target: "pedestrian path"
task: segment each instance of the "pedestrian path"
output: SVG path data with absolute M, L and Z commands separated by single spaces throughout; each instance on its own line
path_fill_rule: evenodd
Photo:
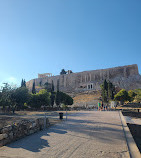
M 60 123 L 53 126 L 46 130 L 39 132 L 27 137 L 10 144 L 4 147 L 0 148 L 0 158 L 59 158 L 128 158 L 129 155 L 124 134 L 120 118 L 119 113 L 114 111 L 82 111 L 69 115 L 67 121 L 63 121 Z
M 141 118 L 135 118 L 127 116 L 124 116 L 124 118 L 125 118 L 127 123 L 134 124 L 141 125 Z

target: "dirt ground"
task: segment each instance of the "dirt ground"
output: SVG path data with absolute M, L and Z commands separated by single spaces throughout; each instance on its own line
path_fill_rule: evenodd
M 122 112 L 124 116 L 128 116 L 136 118 L 141 118 L 141 112 L 136 112 L 128 111 L 124 111 L 126 112 Z
M 30 111 L 16 111 L 14 115 L 10 114 L 2 114 L 1 112 L 0 117 L 0 128 L 3 128 L 4 126 L 11 125 L 14 123 L 18 122 L 24 119 L 32 119 L 40 117 L 45 117 L 45 113 L 47 118 L 48 116 L 51 125 L 58 123 L 60 121 L 59 118 L 59 114 L 60 112 L 67 113 L 64 111 L 54 111 L 46 112 Z M 75 112 L 73 111 L 69 111 L 68 114 Z

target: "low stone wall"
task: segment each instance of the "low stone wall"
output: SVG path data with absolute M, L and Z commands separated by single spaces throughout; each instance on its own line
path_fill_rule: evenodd
M 11 125 L 6 126 L 1 129 L 0 130 L 0 147 L 5 145 L 9 143 L 17 140 L 24 137 L 34 133 L 38 131 L 42 130 L 50 125 L 48 118 L 44 119 L 46 118 L 38 118 L 34 120 L 33 119 L 31 120 L 23 120 L 17 123 L 15 123 Z

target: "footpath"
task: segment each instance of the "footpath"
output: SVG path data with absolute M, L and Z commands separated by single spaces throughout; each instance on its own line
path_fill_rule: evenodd
M 59 158 L 130 158 L 129 153 L 127 145 L 119 112 L 113 111 L 79 111 L 68 116 L 68 119 L 61 122 L 47 129 L 42 131 L 26 137 L 22 139 L 0 148 L 0 158 Z

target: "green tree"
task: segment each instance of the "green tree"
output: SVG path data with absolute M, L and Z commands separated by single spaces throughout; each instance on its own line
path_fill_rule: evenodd
M 45 89 L 49 92 L 53 91 L 52 90 L 52 84 L 48 83 L 47 81 L 44 85 L 44 89 Z
M 56 93 L 55 92 L 51 92 L 50 100 L 51 102 L 51 106 L 53 107 L 55 101 L 55 97 Z
M 70 96 L 66 94 L 66 97 L 65 95 L 63 103 L 66 105 L 72 105 L 73 104 L 73 100 Z
M 39 84 L 39 86 L 42 86 L 42 81 L 40 81 Z
M 135 89 L 134 91 L 136 94 L 135 99 L 134 97 L 135 102 L 136 102 L 140 103 L 141 101 L 141 89 Z
M 51 93 L 44 89 L 42 89 L 38 92 L 40 93 L 37 93 L 37 94 L 39 98 L 38 97 L 41 107 L 42 105 L 49 106 L 50 106 L 50 99 Z
M 102 101 L 107 103 L 108 101 L 108 84 L 106 80 L 106 78 L 103 83 L 100 87 L 101 87 L 101 91 Z
M 124 89 L 120 90 L 114 97 L 114 99 L 121 102 L 121 104 L 125 104 L 123 103 L 129 99 L 128 92 Z
M 12 91 L 10 99 L 11 99 L 11 102 L 13 106 L 17 106 L 19 109 L 23 108 L 25 102 L 26 103 L 28 101 L 29 97 L 29 93 L 27 88 L 25 87 L 20 87 L 16 89 L 15 89 Z
M 40 93 L 32 94 L 31 94 L 28 104 L 32 107 L 38 109 L 42 107 L 40 106 L 50 106 L 50 95 L 52 95 L 48 92 L 46 91 L 48 90 L 42 89 L 38 92 Z
M 59 78 L 57 81 L 57 92 L 59 92 Z
M 115 86 L 109 81 L 107 83 L 106 78 L 103 83 L 100 87 L 101 87 L 101 91 L 102 101 L 106 103 L 109 102 L 109 101 L 114 99 L 115 90 Z
M 51 86 L 51 91 L 54 92 L 54 83 L 52 79 L 52 86 L 51 84 L 52 88 Z
M 23 81 L 24 83 L 23 78 L 21 82 L 21 87 L 23 87 Z
M 4 85 L 1 90 L 1 93 L 0 104 L 3 108 L 4 111 L 6 106 L 10 106 L 10 99 L 12 88 L 8 83 L 3 83 Z
M 60 73 L 60 75 L 66 74 L 66 72 L 63 68 Z
M 21 83 L 21 87 L 26 87 L 26 83 L 25 79 L 22 79 Z
M 115 99 L 114 98 L 115 91 L 115 87 L 109 80 L 108 83 L 108 101 Z
M 137 95 L 133 90 L 129 90 L 128 93 L 129 100 L 128 98 L 129 102 L 132 102 L 135 98 L 136 94 Z
M 60 103 L 62 103 L 66 105 L 72 105 L 73 104 L 73 100 L 68 94 L 61 92 L 59 92 Z
M 23 82 L 23 87 L 26 87 L 26 83 L 25 78 Z
M 35 81 L 33 83 L 32 90 L 32 94 L 36 94 Z
M 58 107 L 60 107 L 61 99 L 59 90 L 58 92 L 57 90 L 56 95 L 55 102 Z

